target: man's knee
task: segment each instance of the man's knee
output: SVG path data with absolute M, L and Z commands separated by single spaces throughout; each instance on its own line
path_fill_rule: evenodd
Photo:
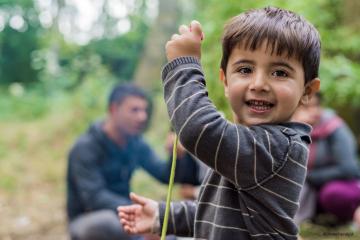
M 122 239 L 127 240 L 132 238 L 124 232 L 115 212 L 108 210 L 101 210 L 95 212 L 89 213 L 79 217 L 72 221 L 69 226 L 69 232 L 72 240 L 103 240 Z

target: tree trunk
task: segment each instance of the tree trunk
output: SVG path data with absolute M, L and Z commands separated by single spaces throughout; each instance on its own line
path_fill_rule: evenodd
M 344 23 L 354 28 L 360 27 L 360 13 L 359 15 L 360 7 L 360 1 L 356 0 L 344 0 L 343 4 L 344 16 Z
M 135 73 L 134 80 L 137 85 L 151 92 L 159 89 L 160 85 L 160 72 L 163 65 L 165 61 L 165 46 L 166 42 L 177 29 L 178 21 L 180 17 L 179 5 L 177 0 L 159 0 L 159 14 L 150 30 L 146 40 L 143 55 L 142 55 Z

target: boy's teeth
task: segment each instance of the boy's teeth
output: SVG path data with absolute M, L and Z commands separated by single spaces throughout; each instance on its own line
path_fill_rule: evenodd
M 258 110 L 265 110 L 270 109 L 270 106 L 258 106 L 255 105 L 251 107 Z
M 261 111 L 267 110 L 271 108 L 272 106 L 272 104 L 268 102 L 265 101 L 251 100 L 250 99 L 249 104 L 250 106 L 255 109 Z
M 272 104 L 263 101 L 251 100 L 250 103 L 252 105 L 263 106 L 266 105 L 264 106 L 269 106 Z

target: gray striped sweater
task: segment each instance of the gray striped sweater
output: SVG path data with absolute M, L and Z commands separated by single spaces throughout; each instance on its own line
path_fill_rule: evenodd
M 187 150 L 210 167 L 201 187 L 197 202 L 184 201 L 171 203 L 168 233 L 183 236 L 191 236 L 197 239 L 222 239 L 226 240 L 237 239 L 297 239 L 298 230 L 292 219 L 298 207 L 299 194 L 305 178 L 311 127 L 307 125 L 291 122 L 280 124 L 271 124 L 257 125 L 249 127 L 232 123 L 223 118 L 209 99 L 206 89 L 204 75 L 198 61 L 191 57 L 181 57 L 167 64 L 162 73 L 165 99 L 171 121 L 182 143 Z M 162 224 L 165 207 L 165 203 L 161 203 L 159 209 L 160 221 Z

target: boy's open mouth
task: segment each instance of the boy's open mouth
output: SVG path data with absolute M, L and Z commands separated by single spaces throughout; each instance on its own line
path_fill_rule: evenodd
M 261 100 L 250 100 L 245 102 L 247 106 L 248 106 L 253 110 L 257 111 L 258 112 L 263 112 L 271 109 L 274 105 L 273 103 L 267 101 Z

